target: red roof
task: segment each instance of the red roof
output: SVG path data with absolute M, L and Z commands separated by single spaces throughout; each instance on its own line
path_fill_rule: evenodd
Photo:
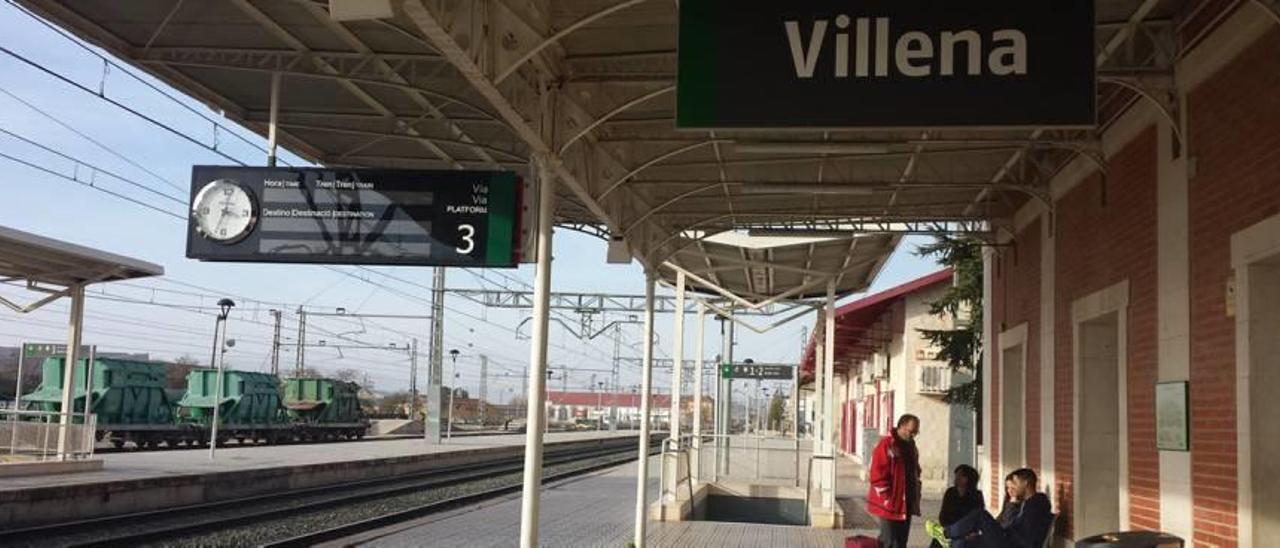
M 908 295 L 939 284 L 952 282 L 954 269 L 947 268 L 942 270 L 837 307 L 835 314 L 836 318 L 835 353 L 837 360 L 876 348 L 876 344 L 884 334 L 870 332 L 870 328 L 889 310 L 891 306 Z M 817 333 L 825 327 L 819 323 L 810 337 L 801 361 L 802 375 L 811 375 L 813 370 L 814 349 Z

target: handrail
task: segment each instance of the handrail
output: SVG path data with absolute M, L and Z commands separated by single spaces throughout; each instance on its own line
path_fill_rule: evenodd
M 689 496 L 692 502 L 693 496 L 692 481 L 690 459 L 688 449 L 682 446 L 677 439 L 669 438 L 663 439 L 661 453 L 663 466 L 659 466 L 660 476 L 660 501 L 668 493 L 665 480 L 666 472 L 665 462 L 667 454 L 672 453 L 676 454 L 676 465 L 678 470 L 680 454 L 684 455 L 686 467 L 686 474 L 682 477 L 676 477 L 676 490 L 682 479 L 688 484 Z M 668 446 L 671 442 L 676 444 L 675 450 L 669 450 Z M 675 496 L 674 490 L 671 494 Z
M 805 508 L 808 525 L 812 525 L 812 519 L 809 510 L 811 501 L 812 483 L 812 474 L 814 461 L 819 459 L 832 461 L 834 466 L 834 456 L 828 455 L 810 455 L 807 465 L 806 484 Z

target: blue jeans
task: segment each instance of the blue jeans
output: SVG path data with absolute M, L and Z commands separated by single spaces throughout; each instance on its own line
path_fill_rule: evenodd
M 985 509 L 977 508 L 964 517 L 945 528 L 945 537 L 952 539 L 951 548 L 1007 548 L 1012 546 L 1004 530 L 1000 525 Z M 974 533 L 980 534 L 972 539 L 965 538 Z

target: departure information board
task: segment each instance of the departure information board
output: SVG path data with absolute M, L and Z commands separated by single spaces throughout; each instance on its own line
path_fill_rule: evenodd
M 229 167 L 199 166 L 193 167 L 187 257 L 207 261 L 444 266 L 515 267 L 519 261 L 523 183 L 515 172 L 486 171 Z

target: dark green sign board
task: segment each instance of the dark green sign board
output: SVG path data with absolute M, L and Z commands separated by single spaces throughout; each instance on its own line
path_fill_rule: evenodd
M 27 358 L 65 357 L 68 345 L 58 343 L 24 343 L 22 348 L 23 356 Z M 90 352 L 90 346 L 82 345 L 79 352 L 80 358 L 87 358 Z
M 898 0 L 891 2 L 854 2 L 847 0 L 686 0 L 679 3 L 676 128 L 687 129 L 759 129 L 953 127 L 1092 127 L 1096 122 L 1094 3 L 1078 0 L 984 0 L 976 3 L 945 0 Z
M 793 380 L 794 366 L 783 364 L 721 364 L 720 373 L 722 378 L 733 379 Z
M 519 261 L 523 182 L 515 172 L 496 171 L 290 168 L 195 166 L 192 174 L 191 203 L 186 256 L 205 261 L 222 261 L 427 266 L 515 267 Z

